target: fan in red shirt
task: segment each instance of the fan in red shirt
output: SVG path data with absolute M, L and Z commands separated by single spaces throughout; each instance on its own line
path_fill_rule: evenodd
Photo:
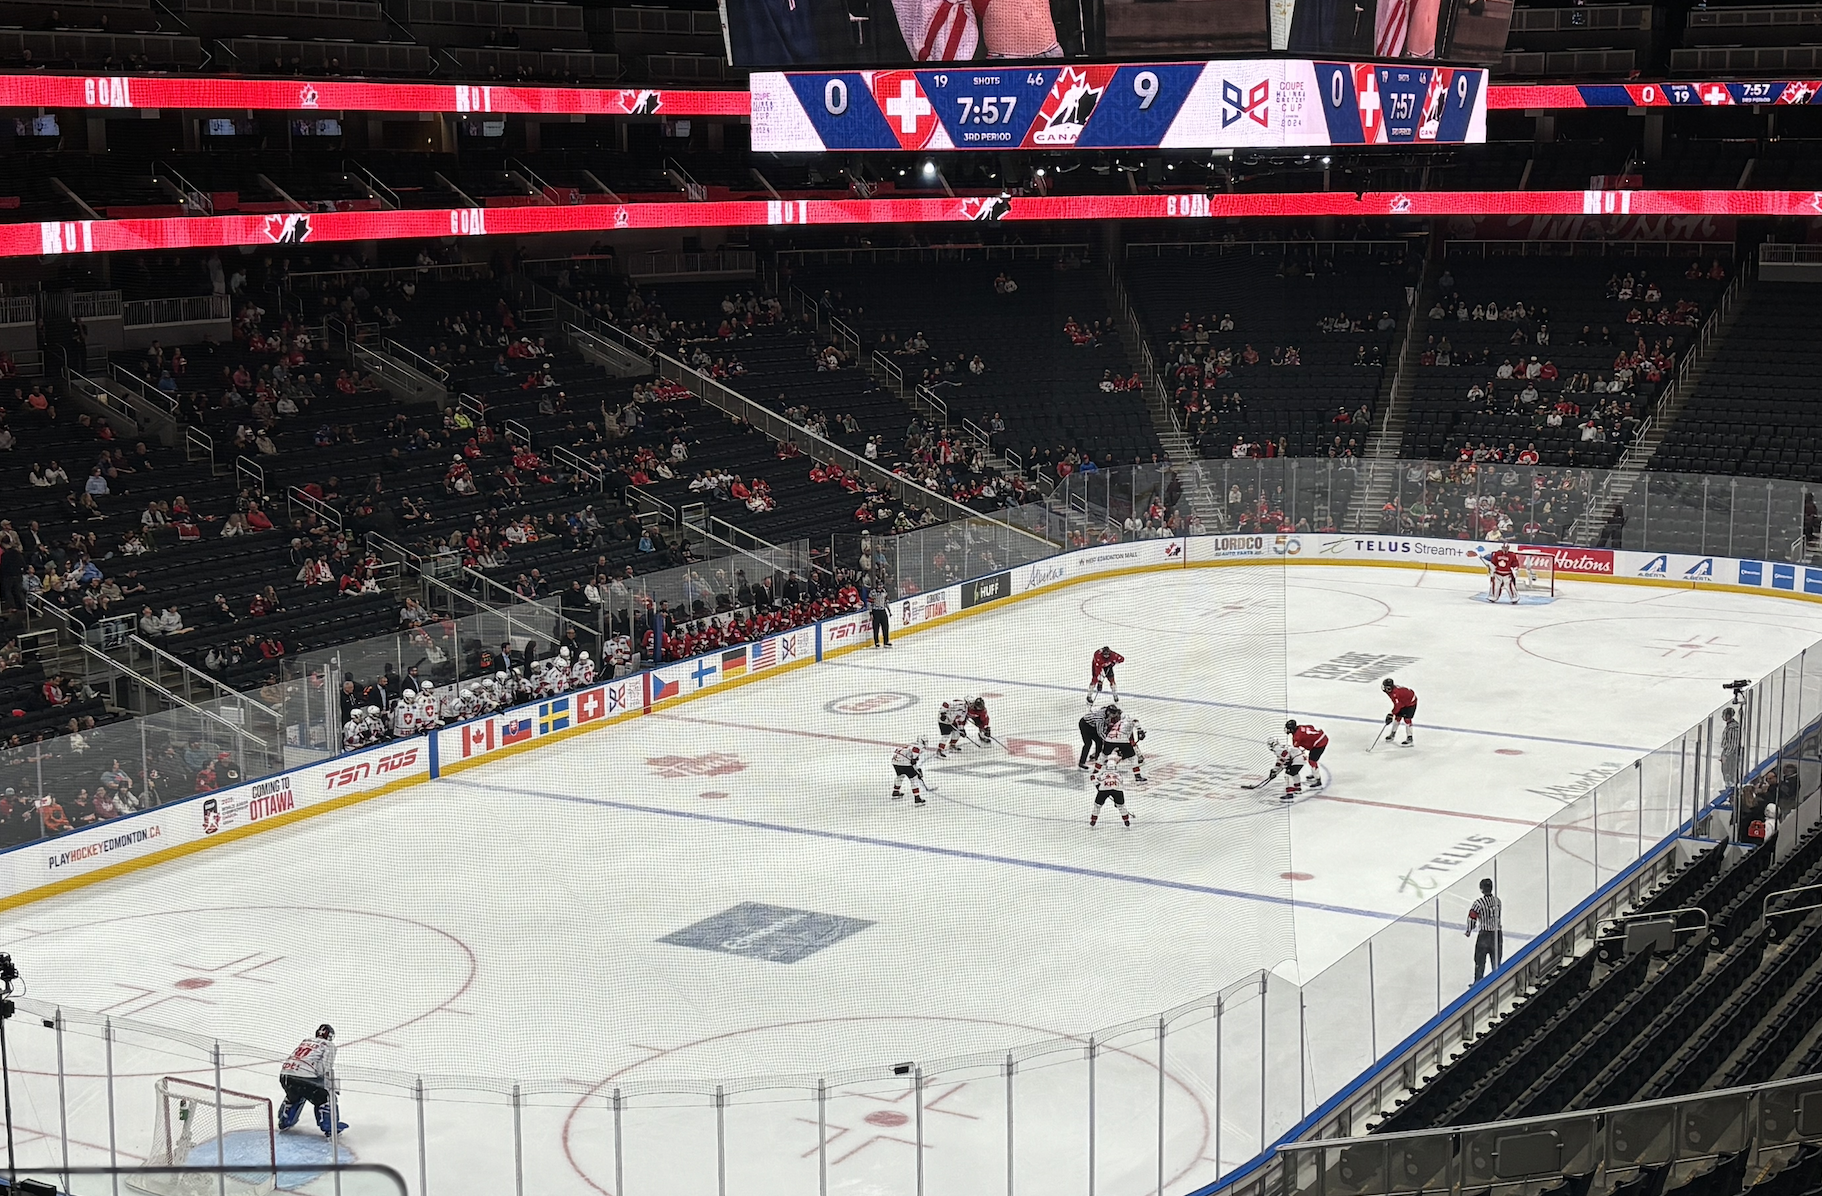
M 1391 702 L 1392 710 L 1384 719 L 1388 728 L 1386 739 L 1389 743 L 1395 740 L 1399 723 L 1404 724 L 1405 734 L 1401 746 L 1412 746 L 1412 724 L 1417 706 L 1417 696 L 1412 689 L 1397 684 L 1393 678 L 1388 677 L 1383 680 L 1382 689 Z
M 1504 543 L 1487 558 L 1490 574 L 1489 602 L 1498 602 L 1503 592 L 1511 604 L 1518 604 L 1515 572 L 1520 563 L 1520 557 Z
M 1118 702 L 1119 698 L 1114 670 L 1114 666 L 1124 661 L 1124 657 L 1114 651 L 1109 647 L 1104 646 L 1093 654 L 1091 665 L 1091 684 L 1085 700 L 1091 705 L 1100 691 L 1104 680 L 1110 691 L 1113 701 Z
M 1307 758 L 1309 778 L 1305 785 L 1306 789 L 1320 788 L 1323 783 L 1323 773 L 1320 767 L 1320 760 L 1329 743 L 1329 738 L 1323 730 L 1311 724 L 1299 724 L 1294 718 L 1286 720 L 1285 729 L 1293 746 L 1302 750 Z

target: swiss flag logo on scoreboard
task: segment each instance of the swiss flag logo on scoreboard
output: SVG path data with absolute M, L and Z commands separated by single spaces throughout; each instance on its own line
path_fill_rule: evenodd
M 1378 144 L 1387 142 L 1387 132 L 1377 80 L 1376 68 L 1370 65 L 1353 64 L 1351 68 L 1360 122 L 1363 144 Z
M 915 72 L 907 70 L 876 72 L 870 80 L 871 89 L 888 126 L 904 150 L 912 151 L 925 149 L 940 126 L 934 105 L 924 92 Z

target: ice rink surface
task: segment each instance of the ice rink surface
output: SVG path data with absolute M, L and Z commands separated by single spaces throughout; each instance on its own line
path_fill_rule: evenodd
M 1727 678 L 1758 675 L 1822 637 L 1822 609 L 1760 596 L 1562 581 L 1557 602 L 1489 608 L 1472 575 L 1360 567 L 1186 570 L 1083 583 L 737 689 L 19 910 L 0 920 L 0 939 L 32 980 L 32 997 L 284 1053 L 324 1019 L 339 1027 L 344 1067 L 607 1085 L 796 1075 L 980 1053 L 1153 1015 L 1260 968 L 1311 977 L 1380 927 L 1608 776 L 1715 709 Z M 1121 704 L 1146 727 L 1149 784 L 1128 789 L 1136 825 L 1086 825 L 1093 796 L 1076 764 L 1089 654 L 1104 643 L 1122 653 Z M 527 1115 L 522 1134 L 544 1194 L 614 1192 L 603 1111 L 565 1097 Z M 930 765 L 931 805 L 889 800 L 891 748 L 934 729 L 942 699 L 983 694 L 1000 741 Z M 512 1139 L 497 1091 L 473 1107 L 434 1105 L 432 1176 L 451 1180 Z M 1286 710 L 1330 733 L 1326 790 L 1285 807 L 1260 779 Z M 417 1175 L 411 1104 L 349 1092 L 347 1151 Z M 817 1131 L 793 1113 L 748 1121 L 740 1145 L 808 1167 Z M 638 1192 L 714 1191 L 712 1159 L 652 1159 Z M 1416 746 L 1380 744 L 1386 674 L 1419 692 Z M 830 1191 L 899 1192 L 874 1172 L 895 1146 L 846 1155 Z M 903 1143 L 905 1106 L 881 1095 L 855 1130 Z M 930 1131 L 988 1116 L 961 1090 L 925 1107 Z M 1209 1145 L 1171 1141 L 1171 1178 L 1213 1178 Z M 15 1084 L 20 1123 L 54 1129 L 54 1093 Z M 120 1113 L 123 1157 L 144 1153 L 150 1097 Z M 133 1083 L 204 1066 L 146 1057 Z M 680 1129 L 657 1119 L 630 1129 L 648 1147 Z M 232 1086 L 277 1091 L 252 1063 Z M 781 1162 L 778 1191 L 805 1190 Z M 689 1141 L 714 1128 L 695 1111 Z

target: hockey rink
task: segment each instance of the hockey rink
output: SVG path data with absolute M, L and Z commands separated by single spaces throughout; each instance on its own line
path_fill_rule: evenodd
M 864 1196 L 1005 1190 L 1007 1099 L 997 1062 L 1012 1047 L 1146 1020 L 1262 969 L 1303 981 L 1424 901 L 1438 882 L 1418 870 L 1438 857 L 1458 861 L 1461 874 L 1722 704 L 1720 681 L 1763 674 L 1822 637 L 1822 607 L 1752 595 L 1559 581 L 1557 601 L 1491 608 L 1473 575 L 1363 567 L 1165 571 L 1078 584 L 695 701 L 0 916 L 0 947 L 17 957 L 33 999 L 188 1032 L 189 1048 L 127 1035 L 112 1043 L 118 1099 L 115 1149 L 129 1161 L 145 1153 L 157 1076 L 211 1077 L 210 1038 L 246 1046 L 224 1061 L 225 1086 L 276 1097 L 275 1062 L 322 1020 L 337 1026 L 346 1081 L 344 1156 L 394 1166 L 420 1190 L 414 1076 L 427 1078 L 428 1193 L 513 1192 L 516 1079 L 524 1190 L 550 1196 L 716 1193 L 719 1082 L 728 1191 L 759 1196 L 819 1190 Z M 1138 1196 L 1157 1182 L 1151 1149 L 1121 1159 L 1123 1117 L 1150 1117 L 1158 1092 L 1170 1103 L 1165 1182 L 1184 1192 L 1259 1149 L 1258 1125 L 1220 1113 L 1203 1084 L 1179 1077 L 1140 1029 L 1110 1045 L 1093 1077 L 1079 1058 L 1027 1064 L 1019 1088 L 1019 1190 L 1082 1191 L 1085 1157 L 1043 1146 L 1038 1124 L 1079 1115 L 1079 1088 L 1099 1082 L 1107 1148 L 1097 1193 Z M 46 1166 L 61 1115 L 83 1128 L 74 1165 L 107 1161 L 103 1043 L 97 1031 L 65 1035 L 69 1063 L 92 1078 L 59 1097 L 51 1033 L 24 1016 L 9 1026 L 21 1159 Z M 1120 704 L 1146 728 L 1147 784 L 1128 787 L 1132 828 L 1108 811 L 1091 830 L 1092 793 L 1076 765 L 1089 655 L 1104 643 L 1121 653 Z M 929 764 L 929 806 L 890 800 L 892 748 L 935 730 L 939 704 L 983 694 L 1000 742 Z M 1286 806 L 1261 778 L 1286 710 L 1330 734 L 1324 789 Z M 1414 746 L 1380 743 L 1388 674 L 1420 695 Z M 831 1083 L 823 1109 L 828 1146 L 818 1155 L 816 1080 L 867 1071 L 887 1078 Z M 1259 1030 L 1225 1041 L 1235 1072 L 1258 1068 Z M 614 1086 L 670 1092 L 627 1103 L 615 1151 Z M 1461 966 L 1436 982 L 1458 992 L 1472 977 L 1472 956 L 1454 925 Z M 891 1064 L 936 1061 L 933 1077 L 891 1079 Z M 300 1128 L 293 1156 L 327 1149 Z M 1510 925 L 1541 925 L 1536 911 L 1511 910 Z M 290 1186 L 329 1192 L 306 1174 Z

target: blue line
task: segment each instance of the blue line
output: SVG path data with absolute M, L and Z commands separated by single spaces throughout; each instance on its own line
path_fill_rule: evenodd
M 770 831 L 853 844 L 902 850 L 960 859 L 1157 887 L 1206 895 L 1261 902 L 1368 918 L 1384 922 L 1395 922 L 1409 916 L 1183 882 L 949 848 L 697 812 L 645 806 L 639 804 L 535 790 L 481 784 L 469 781 L 450 781 L 466 787 L 520 796 L 531 795 L 553 800 L 623 811 L 665 816 L 746 829 Z
M 934 672 L 878 665 L 862 665 L 835 660 L 835 666 L 853 668 L 861 671 L 895 673 L 940 679 L 1079 693 L 1084 687 Z M 1520 734 L 1507 732 L 1426 724 L 1425 730 L 1541 743 L 1591 747 L 1642 754 L 1648 754 L 1656 749 L 1638 746 Z M 1285 713 L 1278 708 L 1183 697 L 1128 692 L 1128 696 L 1144 700 L 1276 714 Z M 1325 720 L 1380 725 L 1384 720 L 1315 711 L 1316 716 Z

